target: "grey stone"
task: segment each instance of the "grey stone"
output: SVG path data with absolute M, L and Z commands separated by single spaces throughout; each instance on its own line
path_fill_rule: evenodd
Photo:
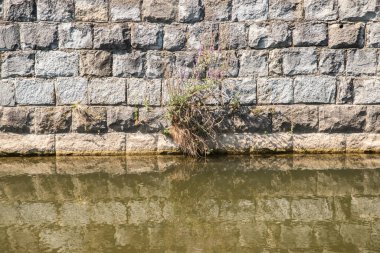
M 143 19 L 148 21 L 157 22 L 161 21 L 162 22 L 167 22 L 174 21 L 177 15 L 178 1 L 176 0 L 145 0 L 142 5 L 142 9 Z
M 75 16 L 76 20 L 85 21 L 101 22 L 105 22 L 108 21 L 108 1 L 106 0 L 76 0 L 75 3 Z
M 24 105 L 54 105 L 55 103 L 54 83 L 52 80 L 36 79 L 21 79 L 16 82 L 16 94 L 15 96 L 17 104 Z
M 140 108 L 139 110 L 138 121 L 138 131 L 142 132 L 143 133 L 156 133 L 160 132 L 162 133 L 164 129 L 169 127 L 169 125 L 168 121 L 166 117 L 166 109 L 160 107 L 148 108 L 144 107 L 146 108 Z M 160 144 L 158 141 L 158 145 Z
M 236 49 L 245 49 L 247 46 L 247 32 L 246 27 L 244 23 L 237 23 L 233 22 L 235 23 L 223 23 L 219 25 L 219 41 L 221 49 L 229 49 L 227 50 Z
M 163 48 L 164 50 L 175 51 L 180 50 L 184 48 L 186 43 L 186 34 L 187 28 L 186 26 L 176 25 L 166 25 L 164 28 Z
M 204 1 L 205 9 L 205 20 L 210 21 L 226 21 L 230 19 L 231 13 L 232 0 L 206 0 Z
M 55 147 L 54 149 L 55 144 L 54 135 L 38 135 L 26 134 L 23 132 L 21 132 L 25 134 L 12 134 L 7 133 L 1 134 L 0 143 L 0 154 L 7 156 L 14 155 L 28 156 L 47 155 L 55 155 Z
M 174 62 L 174 56 L 169 53 L 165 52 L 152 51 L 148 51 L 147 55 L 146 56 L 146 70 L 145 74 L 147 78 L 156 78 L 169 77 L 171 76 Z
M 217 29 L 218 29 L 217 25 L 209 23 L 194 23 L 196 24 L 189 25 L 188 28 L 188 33 L 187 48 L 191 50 L 199 50 L 208 49 L 212 47 L 215 47 L 216 41 Z
M 238 102 L 241 105 L 255 105 L 257 101 L 256 100 L 256 80 L 253 78 L 228 78 L 223 81 L 222 88 L 227 97 L 225 102 L 230 103 Z
M 91 49 L 93 40 L 92 35 L 92 29 L 90 25 L 84 24 L 63 23 L 59 25 L 59 47 L 63 49 Z
M 268 53 L 264 51 L 240 51 L 241 56 L 240 57 L 240 67 L 239 76 L 245 77 L 246 76 L 251 76 L 255 75 L 262 76 L 267 76 L 268 74 Z
M 103 79 L 93 79 L 89 81 L 88 89 L 89 99 L 89 103 L 95 105 L 114 105 L 124 103 L 126 102 L 126 79 L 118 78 L 107 78 Z
M 306 199 L 292 200 L 291 205 L 292 215 L 292 219 L 303 221 L 314 221 L 331 220 L 333 217 L 332 203 L 328 202 L 326 198 L 319 198 L 317 199 Z
M 56 93 L 57 105 L 83 104 L 87 104 L 88 103 L 87 94 L 87 87 L 88 83 L 87 79 L 83 78 L 58 78 L 56 82 Z
M 353 103 L 354 93 L 353 78 L 351 77 L 340 77 L 338 78 L 337 87 L 337 104 L 351 104 Z
M 2 109 L 2 114 L 0 118 L 0 129 L 1 131 L 17 133 L 30 133 L 32 128 L 33 121 L 34 115 L 34 108 L 28 107 L 6 107 Z
M 79 56 L 77 52 L 70 53 L 61 51 L 40 51 L 36 53 L 35 64 L 35 70 L 36 76 L 43 77 L 62 77 L 77 76 L 79 71 Z
M 266 48 L 287 47 L 291 46 L 291 31 L 289 28 L 288 24 L 284 23 L 275 22 L 270 24 L 260 23 L 255 23 L 249 26 L 249 32 L 248 43 L 251 48 L 260 49 Z
M 257 93 L 258 99 L 258 104 L 289 104 L 293 103 L 293 88 L 294 90 L 293 80 L 290 78 L 270 78 L 268 79 L 264 78 L 260 78 L 258 81 Z
M 380 80 L 376 79 L 357 79 L 355 80 L 354 81 L 354 104 L 379 104 L 380 102 Z
M 354 132 L 363 132 L 366 124 L 366 107 L 360 106 L 340 105 L 335 106 L 323 106 L 319 107 L 319 128 L 320 132 L 326 132 L 330 133 L 339 132 L 345 133 Z
M 371 23 L 367 25 L 368 47 L 379 48 L 380 48 L 380 23 Z
M 61 133 L 66 133 L 70 131 L 71 123 L 71 107 L 40 107 L 35 109 L 34 116 L 34 126 L 35 130 L 34 130 L 36 134 Z
M 298 25 L 297 23 L 293 32 L 293 44 L 296 46 L 327 46 L 328 40 L 328 34 L 327 25 L 323 23 L 315 24 L 317 23 L 299 23 Z
M 217 53 L 218 61 L 220 62 L 210 65 L 215 68 L 213 72 L 209 70 L 207 75 L 212 78 L 229 77 L 237 77 L 239 72 L 239 61 L 236 54 L 234 50 L 231 50 L 227 51 L 222 51 L 221 53 Z
M 37 3 L 37 19 L 41 21 L 48 21 L 65 22 L 69 22 L 73 20 L 74 18 L 74 12 L 75 10 L 74 5 L 74 1 L 72 0 L 38 0 Z
M 139 108 L 135 107 L 118 106 L 116 107 L 108 107 L 107 110 L 107 121 L 108 129 L 113 131 L 120 132 L 124 132 L 128 131 L 133 130 L 138 127 L 139 112 Z
M 380 133 L 380 107 L 379 105 L 376 105 L 372 106 L 367 106 L 367 121 L 366 132 L 371 132 Z
M 336 0 L 323 0 L 317 1 L 309 0 L 305 0 L 304 4 L 305 14 L 305 20 L 321 21 L 321 20 L 325 21 L 329 21 L 336 20 L 338 17 L 338 6 L 336 2 Z
M 3 5 L 3 16 L 5 20 L 10 21 L 23 21 L 21 22 L 30 21 L 34 21 L 36 18 L 36 4 L 34 0 L 25 0 L 21 1 L 17 0 L 4 0 Z
M 302 5 L 301 0 L 269 0 L 269 17 L 270 19 L 281 20 L 285 20 L 290 21 L 297 20 L 302 18 Z
M 376 74 L 377 68 L 376 61 L 377 63 L 377 51 L 374 49 L 364 49 L 360 50 L 351 50 L 347 52 L 347 63 L 346 68 L 347 74 L 356 75 L 366 75 L 364 74 L 372 75 Z
M 295 49 L 290 49 L 282 51 L 283 55 L 283 66 L 282 64 L 284 74 L 287 75 L 310 74 L 314 74 L 317 70 L 317 54 L 315 48 L 293 48 Z
M 33 49 L 31 50 L 38 49 L 54 49 L 58 47 L 58 32 L 57 25 L 53 24 L 39 23 L 23 23 L 20 27 L 20 34 L 21 48 L 24 50 Z
M 336 81 L 335 77 L 325 76 L 312 76 L 308 77 L 303 75 L 302 77 L 295 77 L 294 94 L 294 103 L 319 103 L 321 104 L 326 103 L 335 103 L 336 85 Z
M 175 68 L 173 72 L 173 76 L 180 79 L 181 80 L 190 78 L 193 73 L 193 68 L 195 61 L 197 57 L 195 52 L 180 52 L 176 53 L 176 59 Z
M 14 83 L 15 85 L 15 80 L 1 80 L 0 83 L 0 106 L 14 106 L 15 104 L 15 90 Z
M 345 69 L 345 54 L 344 50 L 325 49 L 325 50 L 320 51 L 319 62 L 319 69 L 321 74 L 334 74 L 343 73 Z
M 379 153 L 380 151 L 380 136 L 379 134 L 371 133 L 356 133 L 352 134 L 348 134 L 346 138 L 347 138 L 347 143 L 346 152 L 349 153 Z
M 111 21 L 140 21 L 141 17 L 140 5 L 141 1 L 139 0 L 110 0 L 110 17 Z
M 20 48 L 20 41 L 19 37 L 20 37 L 19 31 L 19 27 L 17 25 L 11 24 L 1 24 L 0 27 L 0 38 L 2 38 L 0 41 L 0 51 L 13 50 Z
M 140 105 L 159 106 L 161 103 L 161 79 L 153 79 L 149 80 L 132 78 L 127 80 L 128 89 L 127 92 L 127 105 Z
M 269 52 L 269 65 L 268 63 L 269 71 L 269 75 L 272 76 L 276 76 L 283 75 L 283 55 L 282 50 L 278 49 L 274 49 Z
M 233 0 L 232 7 L 232 20 L 235 21 L 253 20 L 258 21 L 262 21 L 267 19 L 268 15 L 268 0 Z
M 95 49 L 126 49 L 130 48 L 130 33 L 129 29 L 126 25 L 120 24 L 113 24 L 109 25 L 99 25 L 94 27 L 94 40 L 93 44 Z
M 194 22 L 201 21 L 203 18 L 204 14 L 204 10 L 203 1 L 201 0 L 179 0 L 178 5 L 178 21 L 181 22 L 188 22 L 192 23 Z
M 26 53 L 22 52 L 24 53 L 4 53 L 2 56 L 1 74 L 2 78 L 17 77 L 29 77 L 34 75 L 34 61 L 35 55 L 32 53 Z
M 272 108 L 274 109 L 271 111 L 272 121 L 272 132 L 291 132 L 292 128 L 292 112 L 291 107 L 287 106 L 280 106 L 278 105 Z
M 163 30 L 161 26 L 156 24 L 142 23 L 140 24 L 134 24 L 132 27 L 132 31 L 131 38 L 132 46 L 133 48 L 142 49 L 150 49 L 157 50 L 162 49 L 163 45 Z
M 111 64 L 112 62 L 112 57 L 111 53 L 104 51 L 88 51 L 86 52 L 82 52 L 80 56 L 80 72 L 82 76 L 87 76 L 85 75 L 94 76 L 111 76 L 112 74 Z
M 319 128 L 319 110 L 318 106 L 304 105 L 297 105 L 292 107 L 292 129 L 294 133 L 306 133 L 317 132 Z
M 117 53 L 113 54 L 113 76 L 120 77 L 141 77 L 145 74 L 144 73 L 145 53 L 143 53 L 139 51 L 134 51 L 130 53 Z
M 364 28 L 363 24 L 359 23 L 353 24 L 333 24 L 329 26 L 329 47 L 334 48 L 360 48 L 364 46 Z
M 79 106 L 72 109 L 72 130 L 79 133 L 102 133 L 107 132 L 107 121 L 106 108 L 102 107 L 95 107 Z
M 377 1 L 375 0 L 346 0 L 342 1 L 338 1 L 339 11 L 339 18 L 343 20 L 351 20 L 353 21 L 362 20 L 366 21 L 375 19 L 377 16 L 377 11 L 376 9 L 377 5 Z

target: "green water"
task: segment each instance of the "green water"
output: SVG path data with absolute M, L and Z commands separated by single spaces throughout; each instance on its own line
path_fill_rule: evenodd
M 229 157 L 196 161 L 177 157 L 124 157 L 50 158 L 0 158 L 0 253 L 17 252 L 85 252 L 219 252 L 311 252 L 329 253 L 342 252 L 380 252 L 380 156 L 281 156 L 259 157 Z

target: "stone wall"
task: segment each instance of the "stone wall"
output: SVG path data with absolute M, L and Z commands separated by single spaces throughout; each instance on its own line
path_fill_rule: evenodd
M 231 152 L 295 151 L 304 152 L 380 152 L 380 6 L 376 0 L 37 0 L 2 0 L 0 28 L 1 70 L 0 91 L 0 154 L 102 154 L 176 152 L 175 146 L 161 134 L 167 123 L 164 117 L 168 96 L 167 83 L 192 68 L 198 50 L 211 41 L 228 61 L 225 83 L 231 96 L 238 94 L 242 106 L 237 116 L 227 120 L 221 140 L 221 150 Z

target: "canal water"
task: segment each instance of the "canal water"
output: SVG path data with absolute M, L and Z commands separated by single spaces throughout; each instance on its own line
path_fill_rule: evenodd
M 314 156 L 223 157 L 197 161 L 180 157 L 106 157 L 0 158 L 0 252 L 40 253 L 45 252 L 89 253 L 98 252 L 182 252 L 231 252 L 294 253 L 298 252 L 319 253 L 349 253 L 354 252 L 367 253 L 380 252 L 380 156 L 373 155 L 353 156 L 318 155 Z

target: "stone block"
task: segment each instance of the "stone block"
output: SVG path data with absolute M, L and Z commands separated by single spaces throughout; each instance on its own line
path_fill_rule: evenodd
M 293 79 L 289 78 L 260 78 L 258 80 L 257 95 L 259 104 L 289 104 L 293 103 L 293 90 L 294 88 Z
M 93 107 L 80 106 L 73 108 L 72 115 L 72 130 L 81 133 L 102 133 L 107 132 L 107 121 L 106 108 L 102 107 Z
M 163 45 L 163 30 L 161 26 L 157 24 L 143 23 L 139 24 L 135 24 L 132 26 L 131 37 L 131 43 L 133 48 L 142 49 L 147 50 L 145 49 L 157 50 L 162 49 Z
M 327 25 L 323 23 L 297 23 L 293 32 L 293 42 L 294 46 L 327 46 L 328 42 L 328 32 Z
M 3 5 L 3 16 L 4 20 L 11 21 L 19 21 L 23 22 L 28 21 L 34 21 L 36 18 L 36 4 L 34 0 L 26 0 L 22 1 L 14 0 L 4 0 Z
M 221 49 L 225 49 L 229 50 L 236 49 L 245 49 L 247 46 L 247 31 L 245 23 L 223 23 L 219 25 L 219 41 Z
M 269 75 L 272 76 L 276 76 L 283 75 L 283 55 L 283 50 L 279 49 L 274 49 L 269 52 L 269 62 L 268 66 L 269 70 Z
M 176 25 L 166 25 L 164 28 L 163 48 L 164 50 L 175 51 L 180 50 L 184 48 L 186 43 L 186 34 L 187 28 L 186 26 Z
M 93 41 L 92 34 L 92 27 L 87 24 L 64 23 L 59 25 L 59 47 L 62 49 L 91 49 L 93 45 L 92 42 Z
M 218 27 L 218 25 L 210 23 L 196 23 L 188 26 L 188 31 L 187 48 L 191 50 L 195 50 L 208 49 L 215 46 L 216 42 L 216 38 Z
M 166 52 L 150 51 L 149 50 L 146 56 L 146 69 L 145 76 L 148 78 L 157 78 L 170 77 L 172 73 L 175 60 L 174 55 L 170 53 Z
M 85 248 L 84 243 L 84 239 L 83 237 L 95 229 L 89 230 L 91 231 L 86 230 L 82 227 L 73 227 L 69 228 L 65 227 L 57 227 L 53 228 L 49 227 L 51 228 L 46 228 L 42 229 L 38 235 L 39 239 L 40 245 L 44 245 L 44 247 L 55 250 L 60 250 L 68 252 L 77 251 L 83 250 Z M 95 239 L 95 235 L 94 236 Z
M 239 61 L 235 52 L 236 51 L 230 50 L 226 51 L 228 50 L 217 53 L 214 53 L 214 58 L 218 57 L 219 62 L 212 64 L 215 69 L 214 71 L 209 70 L 206 74 L 208 76 L 213 79 L 215 75 L 219 75 L 222 77 L 237 77 L 239 72 Z
M 29 77 L 34 75 L 34 67 L 35 55 L 32 53 L 4 53 L 1 58 L 2 62 L 1 67 L 1 74 L 2 78 L 17 77 Z
M 114 225 L 125 224 L 127 221 L 127 212 L 126 208 L 122 203 L 113 201 L 111 202 L 99 202 L 94 204 L 91 209 L 91 221 L 96 224 L 105 224 Z
M 331 202 L 324 198 L 318 198 L 316 199 L 306 199 L 292 200 L 291 204 L 292 218 L 293 219 L 301 221 L 313 221 L 332 220 L 333 216 L 333 207 Z
M 269 7 L 268 0 L 233 0 L 232 5 L 232 20 L 235 21 L 253 20 L 258 21 L 262 21 L 267 19 L 268 17 L 268 11 Z
M 89 103 L 93 105 L 114 105 L 124 103 L 126 102 L 126 79 L 120 78 L 105 78 L 101 79 L 93 79 L 89 81 L 88 89 L 89 99 Z
M 305 19 L 307 20 L 320 21 L 332 21 L 337 19 L 338 17 L 338 6 L 336 2 L 336 0 L 327 0 L 321 1 L 305 0 L 304 5 L 305 15 Z
M 232 6 L 232 0 L 206 0 L 204 1 L 205 9 L 205 20 L 210 21 L 226 21 L 230 19 Z
M 96 76 L 100 77 L 107 76 L 111 76 L 112 74 L 112 70 L 111 66 L 112 60 L 112 54 L 106 51 L 85 51 L 87 52 L 82 52 L 80 56 L 80 72 L 81 76 Z
M 138 131 L 145 133 L 153 133 L 162 132 L 164 129 L 169 127 L 169 124 L 165 115 L 166 115 L 166 109 L 161 107 L 148 108 L 144 107 L 146 108 L 140 108 L 138 112 L 137 122 L 138 124 Z M 158 140 L 163 142 L 157 142 L 166 146 L 167 146 L 168 142 L 161 138 Z
M 54 49 L 58 47 L 58 32 L 57 25 L 53 24 L 39 23 L 22 23 L 20 26 L 20 35 L 21 47 L 23 50 L 48 49 Z
M 296 153 L 344 153 L 346 150 L 346 139 L 344 134 L 337 134 L 315 133 L 310 134 L 297 134 L 293 135 L 293 151 Z
M 35 108 L 34 117 L 34 126 L 35 130 L 34 130 L 36 134 L 61 133 L 66 133 L 70 131 L 72 119 L 71 121 L 71 107 L 39 107 Z
M 113 76 L 120 77 L 143 77 L 145 72 L 144 66 L 145 64 L 145 55 L 147 54 L 139 51 L 133 51 L 130 53 L 117 53 L 113 54 Z
M 317 54 L 316 49 L 311 47 L 312 48 L 297 48 L 284 50 L 280 53 L 282 53 L 282 67 L 284 75 L 291 75 L 312 74 L 317 71 Z
M 364 27 L 362 23 L 356 23 L 352 24 L 333 24 L 329 25 L 329 48 L 362 48 L 364 45 Z
M 302 105 L 297 105 L 293 107 L 292 108 L 292 129 L 294 133 L 306 133 L 317 132 L 319 128 L 319 110 L 318 106 Z
M 14 106 L 15 104 L 15 80 L 1 80 L 0 83 L 0 106 Z
M 292 224 L 281 224 L 280 230 L 279 245 L 280 248 L 286 248 L 286 249 L 290 248 L 307 249 L 311 247 L 313 241 L 312 229 L 309 225 L 305 224 L 294 224 L 290 223 Z
M 353 103 L 354 93 L 354 89 L 353 80 L 355 80 L 351 77 L 339 77 L 337 80 L 337 104 L 351 104 Z
M 367 132 L 371 132 L 380 133 L 380 106 L 376 105 L 378 106 L 367 106 L 367 123 L 366 130 Z
M 140 21 L 141 19 L 140 0 L 110 0 L 110 20 L 114 22 L 123 21 Z
M 152 79 L 148 80 L 142 79 L 132 78 L 127 80 L 128 89 L 127 92 L 127 104 L 135 106 L 136 105 L 142 105 L 159 106 L 161 103 L 161 79 Z
M 351 134 L 347 135 L 347 147 L 346 149 L 348 153 L 379 153 L 380 151 L 380 134 L 370 133 L 358 133 L 354 134 Z
M 261 199 L 257 200 L 257 218 L 255 219 L 262 221 L 283 221 L 291 219 L 290 213 L 290 203 L 287 199 L 283 198 L 278 198 L 280 199 L 274 198 L 276 199 Z
M 0 41 L 0 51 L 15 50 L 16 50 L 21 47 L 20 46 L 20 41 L 19 37 L 20 37 L 18 25 L 14 24 L 1 24 L 0 27 L 0 38 L 2 38 Z
M 345 223 L 341 224 L 339 232 L 345 244 L 346 243 L 352 245 L 354 245 L 359 248 L 363 248 L 370 244 L 371 240 L 371 228 L 369 224 L 348 223 Z
M 37 20 L 44 21 L 67 22 L 73 21 L 74 19 L 74 15 L 75 9 L 74 4 L 74 0 L 38 0 L 37 3 Z
M 353 85 L 354 83 L 354 104 L 379 104 L 380 102 L 380 80 L 376 79 L 355 79 Z
M 192 75 L 193 71 L 194 64 L 197 57 L 197 54 L 194 52 L 177 52 L 176 55 L 176 59 L 175 68 L 173 74 L 173 76 L 179 77 L 185 79 L 189 78 Z
M 253 143 L 251 148 L 250 149 L 250 153 L 264 153 L 268 154 L 273 153 L 288 153 L 293 150 L 292 135 L 289 133 L 274 133 L 272 134 L 255 134 L 252 136 L 253 140 Z
M 228 78 L 230 79 L 225 79 L 225 80 L 222 85 L 222 89 L 226 96 L 227 96 L 225 102 L 229 103 L 233 103 L 236 101 L 240 103 L 238 104 L 245 105 L 255 105 L 257 101 L 256 98 L 256 82 L 255 78 Z
M 86 104 L 88 103 L 87 92 L 88 81 L 84 78 L 58 78 L 56 82 L 56 97 L 57 105 L 69 105 Z
M 269 19 L 282 20 L 291 21 L 298 20 L 302 18 L 302 12 L 303 12 L 301 0 L 269 0 Z
M 112 50 L 119 49 L 130 49 L 130 32 L 128 26 L 123 24 L 111 24 L 109 25 L 98 25 L 94 27 L 94 38 L 93 45 L 95 49 L 108 49 Z
M 272 118 L 272 131 L 275 132 L 291 132 L 292 130 L 292 107 L 286 106 L 275 106 L 271 112 Z
M 295 81 L 294 88 L 294 103 L 315 103 L 324 104 L 335 103 L 336 87 L 336 78 L 328 76 L 304 76 L 300 77 L 296 77 L 294 83 Z
M 345 133 L 354 132 L 363 132 L 366 124 L 366 116 L 367 114 L 366 107 L 362 106 L 351 106 L 339 105 L 337 106 L 323 106 L 319 107 L 319 130 L 322 132 L 326 132 L 330 133 L 337 132 Z
M 73 52 L 69 53 L 70 52 L 56 51 L 40 51 L 36 53 L 35 60 L 35 72 L 36 76 L 41 77 L 49 77 L 47 78 L 56 77 L 64 77 L 77 76 L 79 71 L 79 56 L 77 52 Z
M 346 68 L 347 74 L 352 75 L 372 75 L 376 74 L 377 70 L 377 53 L 376 49 L 364 49 L 360 50 L 351 50 L 347 52 L 347 59 Z
M 319 69 L 321 74 L 334 74 L 343 73 L 345 69 L 345 54 L 344 50 L 325 49 L 325 50 L 320 51 L 319 60 Z
M 142 9 L 143 19 L 147 21 L 154 22 L 168 22 L 175 21 L 177 15 L 178 5 L 178 1 L 176 0 L 145 0 L 142 5 Z
M 63 203 L 59 210 L 60 216 L 60 225 L 65 226 L 71 227 L 82 226 L 88 225 L 90 222 L 89 204 L 84 202 L 67 202 Z
M 22 133 L 30 133 L 32 129 L 33 120 L 34 116 L 34 109 L 30 107 L 6 107 L 2 109 L 2 114 L 0 120 L 0 130 L 5 132 Z
M 139 112 L 139 108 L 130 107 L 122 106 L 119 106 L 115 107 L 108 107 L 107 110 L 107 121 L 108 129 L 113 131 L 120 132 L 124 132 L 136 129 L 138 126 Z
M 0 205 L 0 224 L 3 226 L 10 226 L 15 225 L 18 223 L 19 219 L 18 205 L 16 204 L 12 204 L 4 202 L 1 202 Z
M 0 154 L 4 156 L 5 155 L 47 155 L 51 155 L 55 154 L 55 144 L 54 135 L 48 135 L 16 134 L 2 133 L 0 136 Z
M 367 42 L 368 47 L 379 48 L 380 48 L 380 23 L 371 23 L 367 25 Z
M 127 133 L 126 136 L 126 151 L 127 155 L 136 154 L 156 154 L 157 152 L 158 135 L 156 134 L 143 134 L 139 132 L 137 133 Z
M 346 20 L 355 21 L 361 20 L 366 21 L 376 19 L 377 15 L 378 15 L 376 7 L 377 7 L 377 1 L 375 0 L 346 0 L 342 1 L 338 1 L 339 14 L 339 18 L 342 20 Z
M 16 96 L 15 94 L 16 103 L 22 105 L 55 105 L 55 99 L 54 82 L 53 80 L 39 79 L 22 79 L 17 81 L 15 86 L 15 90 Z
M 377 197 L 353 197 L 351 200 L 351 214 L 354 218 L 364 220 L 366 221 L 380 218 L 380 199 Z
M 4 241 L 0 247 L 0 249 L 4 252 L 8 251 L 8 249 L 15 249 L 23 251 L 38 252 L 39 248 L 39 240 L 38 233 L 35 228 L 24 226 L 16 226 L 18 225 L 10 227 L 6 230 L 8 237 L 9 245 Z
M 267 76 L 268 74 L 268 53 L 265 51 L 240 51 L 240 67 L 239 76 L 243 77 L 250 76 L 258 75 L 259 76 Z
M 282 23 L 276 22 L 271 24 L 259 23 L 255 23 L 250 25 L 249 29 L 248 44 L 251 48 L 260 49 L 267 48 L 288 47 L 292 45 L 291 31 L 287 23 Z
M 203 20 L 204 14 L 204 10 L 203 1 L 197 0 L 179 0 L 178 5 L 178 21 L 181 22 L 185 22 L 192 23 Z
M 77 0 L 75 3 L 75 16 L 76 20 L 85 21 L 100 22 L 104 22 L 108 21 L 108 1 L 106 0 Z
M 53 204 L 49 203 L 22 203 L 24 204 L 20 204 L 20 214 L 21 220 L 25 223 L 29 225 L 34 225 L 51 224 L 57 222 L 57 210 L 55 206 Z

